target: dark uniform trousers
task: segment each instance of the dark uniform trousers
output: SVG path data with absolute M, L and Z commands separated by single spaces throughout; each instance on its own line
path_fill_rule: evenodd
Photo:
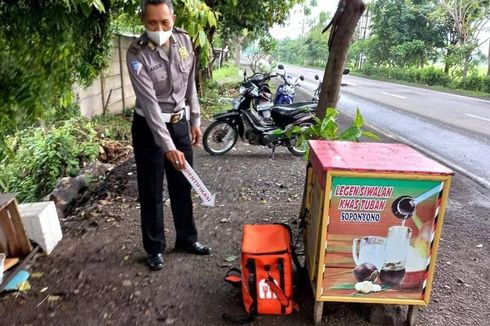
M 145 118 L 135 113 L 132 126 L 133 145 L 136 163 L 139 198 L 141 209 L 141 219 L 144 249 L 148 254 L 153 255 L 164 252 L 166 244 L 165 240 L 163 216 L 163 184 L 164 174 L 166 174 L 172 214 L 176 231 L 176 243 L 187 244 L 197 241 L 197 232 L 193 218 L 191 191 L 191 186 L 183 174 L 175 169 L 171 163 L 166 159 L 163 152 L 157 146 Z M 167 123 L 167 127 L 176 148 L 184 153 L 187 162 L 192 166 L 193 154 L 189 133 L 188 121 L 184 118 L 175 124 Z

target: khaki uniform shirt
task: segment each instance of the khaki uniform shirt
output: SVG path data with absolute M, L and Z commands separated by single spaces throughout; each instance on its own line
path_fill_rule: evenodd
M 130 46 L 127 53 L 127 66 L 136 97 L 136 107 L 142 110 L 153 135 L 156 143 L 164 153 L 176 149 L 161 114 L 177 112 L 183 109 L 187 103 L 190 108 L 190 122 L 192 126 L 200 127 L 200 106 L 198 100 L 195 79 L 195 72 L 196 60 L 193 50 L 192 42 L 186 32 L 174 27 L 170 42 L 170 52 L 168 57 L 161 47 L 157 46 L 144 34 L 133 42 Z

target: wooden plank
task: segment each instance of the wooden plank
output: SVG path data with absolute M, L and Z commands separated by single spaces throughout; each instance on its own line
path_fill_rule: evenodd
M 314 325 L 320 325 L 322 321 L 323 313 L 324 302 L 320 301 L 315 301 L 314 310 L 314 314 L 313 318 L 314 320 Z
M 16 254 L 11 256 L 25 256 L 29 254 L 33 249 L 31 244 L 28 238 L 20 216 L 17 204 L 15 200 L 8 206 L 11 208 L 10 212 L 15 231 L 16 231 L 17 235 L 16 235 L 20 245 L 22 251 L 22 255 Z
M 13 224 L 12 224 L 10 215 L 7 207 L 3 208 L 5 209 L 0 210 L 0 227 L 2 230 L 2 232 L 5 236 L 7 241 L 7 247 L 5 252 L 7 256 L 17 256 L 16 253 L 20 251 Z
M 9 204 L 15 199 L 15 196 L 16 195 L 7 193 L 8 194 L 1 193 L 0 196 L 0 210 L 1 210 Z
M 407 315 L 407 321 L 409 326 L 415 326 L 416 324 L 417 319 L 419 310 L 418 306 L 414 306 L 412 304 L 409 308 Z
M 4 265 L 3 270 L 4 272 L 8 270 L 19 262 L 19 258 L 8 258 L 4 261 Z
M 24 229 L 17 207 L 16 201 L 14 199 L 0 211 L 0 227 L 4 236 L 7 238 L 7 257 L 23 257 L 27 255 L 32 251 L 32 247 Z

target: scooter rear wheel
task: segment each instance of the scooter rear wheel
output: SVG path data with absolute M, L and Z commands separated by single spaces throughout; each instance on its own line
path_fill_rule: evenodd
M 238 133 L 234 126 L 226 121 L 214 121 L 205 131 L 203 137 L 203 145 L 205 149 L 209 154 L 214 155 L 222 155 L 228 152 L 233 148 L 236 143 L 238 139 Z
M 299 137 L 297 136 L 292 136 L 294 137 L 289 140 L 289 146 L 287 146 L 287 148 L 293 155 L 298 156 L 304 156 L 307 151 L 309 144 L 305 141 L 303 141 L 300 145 L 299 141 Z M 300 129 L 304 130 L 312 126 L 312 123 L 307 122 L 309 123 L 304 123 L 300 124 Z
M 291 139 L 290 142 L 290 146 L 287 147 L 287 148 L 290 152 L 291 153 L 296 156 L 304 156 L 307 150 L 308 145 L 305 141 L 303 144 L 298 144 L 298 140 L 297 138 L 295 139 Z

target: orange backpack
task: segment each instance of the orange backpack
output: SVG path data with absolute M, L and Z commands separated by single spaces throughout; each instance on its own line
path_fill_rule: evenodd
M 241 271 L 235 268 L 228 271 L 224 281 L 237 285 L 241 285 L 243 301 L 246 310 L 249 315 L 247 321 L 252 321 L 256 314 L 290 314 L 293 309 L 293 273 L 292 260 L 298 263 L 291 246 L 291 230 L 287 225 L 279 224 L 266 224 L 262 225 L 244 225 L 241 249 Z M 236 321 L 229 317 L 223 316 L 227 321 Z

